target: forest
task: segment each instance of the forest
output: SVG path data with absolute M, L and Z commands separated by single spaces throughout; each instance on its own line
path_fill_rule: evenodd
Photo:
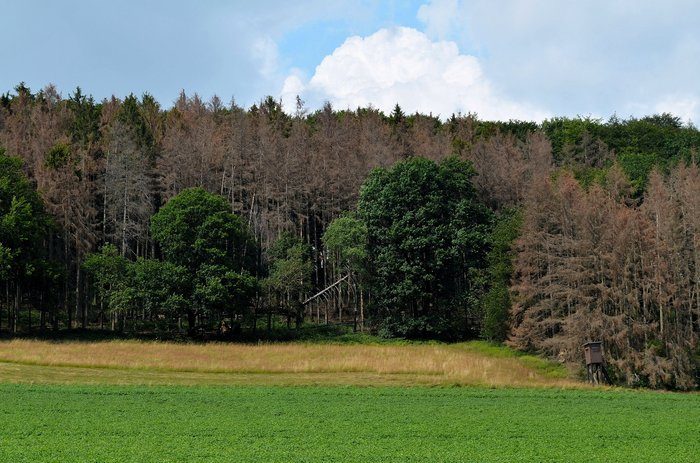
M 256 339 L 272 332 L 294 332 L 306 326 L 344 326 L 386 337 L 445 340 L 488 339 L 573 364 L 581 363 L 581 344 L 593 340 L 603 340 L 613 380 L 624 385 L 694 389 L 700 382 L 700 178 L 697 156 L 700 130 L 670 114 L 625 119 L 553 118 L 541 122 L 480 120 L 477 114 L 455 114 L 446 118 L 404 113 L 398 104 L 390 115 L 369 108 L 308 110 L 300 99 L 292 109 L 268 96 L 249 108 L 183 93 L 168 108 L 148 94 L 96 101 L 78 89 L 65 97 L 52 85 L 36 92 L 21 84 L 0 97 L 0 289 L 0 331 L 9 334 L 81 330 L 173 334 L 197 338 Z

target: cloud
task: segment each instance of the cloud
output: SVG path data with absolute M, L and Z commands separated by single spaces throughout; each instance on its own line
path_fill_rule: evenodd
M 0 47 L 0 92 L 8 91 L 23 80 L 34 90 L 53 82 L 65 93 L 79 86 L 99 100 L 114 94 L 121 96 L 150 92 L 165 105 L 170 104 L 183 88 L 189 93 L 196 92 L 205 97 L 217 94 L 225 100 L 234 95 L 239 104 L 250 105 L 267 95 L 276 93 L 288 72 L 288 59 L 280 45 L 285 37 L 302 28 L 322 28 L 337 21 L 357 21 L 373 9 L 363 1 L 360 5 L 354 0 L 308 0 L 301 9 L 297 3 L 280 0 L 194 2 L 185 0 L 122 0 L 115 2 L 84 0 L 65 0 L 61 2 L 3 2 L 3 13 L 5 18 L 32 18 L 31 21 L 6 21 L 0 32 L 0 42 L 22 44 L 15 47 Z M 66 50 L 70 50 L 70 66 L 66 65 Z
M 289 75 L 283 84 L 282 97 L 286 110 L 293 108 L 294 98 L 298 93 L 313 106 L 317 107 L 324 101 L 329 101 L 337 108 L 357 108 L 371 105 L 385 112 L 391 111 L 397 102 L 407 113 L 418 111 L 447 117 L 456 112 L 473 112 L 486 119 L 531 119 L 540 120 L 547 116 L 546 112 L 528 105 L 509 100 L 498 92 L 484 74 L 479 60 L 473 56 L 461 54 L 456 43 L 448 41 L 433 41 L 424 33 L 406 26 L 388 29 L 381 29 L 368 37 L 352 36 L 321 61 L 312 77 L 305 83 L 298 74 Z
M 269 36 L 263 36 L 254 40 L 251 47 L 252 54 L 258 65 L 258 70 L 262 77 L 269 79 L 274 77 L 275 73 L 278 69 L 278 52 L 276 43 Z
M 684 111 L 688 110 L 697 123 L 700 108 L 691 104 L 672 105 L 664 97 L 670 93 L 682 95 L 680 101 L 700 101 L 696 77 L 700 72 L 700 37 L 697 26 L 700 22 L 700 3 L 692 0 L 672 0 L 661 2 L 640 2 L 636 0 L 592 0 L 584 2 L 568 2 L 557 0 L 430 0 L 418 10 L 417 19 L 423 23 L 426 32 L 432 39 L 453 40 L 464 50 L 478 57 L 484 72 L 492 83 L 505 93 L 540 105 L 559 115 L 611 114 L 642 116 L 648 114 L 639 111 L 654 111 L 657 105 Z
M 700 102 L 697 98 L 686 96 L 671 95 L 664 98 L 654 106 L 654 112 L 661 113 L 670 113 L 681 118 L 682 121 L 687 122 L 695 122 L 699 121 L 698 116 L 700 112 Z
M 426 25 L 426 32 L 429 36 L 434 37 L 444 38 L 452 32 L 458 26 L 459 10 L 459 5 L 458 0 L 433 0 L 433 1 L 420 6 L 417 14 L 417 18 Z

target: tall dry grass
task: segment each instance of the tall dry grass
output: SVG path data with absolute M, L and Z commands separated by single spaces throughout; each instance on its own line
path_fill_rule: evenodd
M 160 373 L 235 374 L 253 377 L 257 374 L 308 377 L 331 379 L 335 376 L 339 378 L 339 383 L 354 383 L 353 379 L 370 378 L 369 383 L 386 378 L 408 384 L 451 384 L 501 386 L 553 386 L 568 387 L 579 384 L 563 378 L 556 378 L 517 357 L 495 357 L 482 352 L 473 351 L 463 345 L 376 345 L 280 344 L 246 345 L 238 344 L 184 344 L 130 341 L 92 342 L 54 342 L 27 340 L 0 341 L 0 363 L 51 367 L 117 369 L 137 371 L 151 371 Z

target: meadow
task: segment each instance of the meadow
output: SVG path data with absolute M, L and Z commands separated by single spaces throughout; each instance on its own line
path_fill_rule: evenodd
M 229 385 L 233 384 L 286 385 L 393 385 L 397 386 L 428 385 L 563 387 L 581 387 L 580 383 L 567 377 L 568 372 L 561 366 L 533 356 L 519 355 L 509 349 L 480 342 L 450 344 L 434 343 L 382 343 L 364 339 L 362 343 L 343 344 L 329 343 L 280 343 L 258 344 L 209 343 L 203 344 L 131 341 L 85 342 L 59 342 L 18 339 L 0 342 L 0 377 L 7 382 L 44 382 L 64 384 L 77 383 L 161 385 Z

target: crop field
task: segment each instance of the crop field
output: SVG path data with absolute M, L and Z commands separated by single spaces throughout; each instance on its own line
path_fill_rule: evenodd
M 77 386 L 0 384 L 0 461 L 7 462 L 330 462 L 463 462 L 565 461 L 570 462 L 697 462 L 700 454 L 700 402 L 697 395 L 612 391 L 409 387 L 289 387 Z

